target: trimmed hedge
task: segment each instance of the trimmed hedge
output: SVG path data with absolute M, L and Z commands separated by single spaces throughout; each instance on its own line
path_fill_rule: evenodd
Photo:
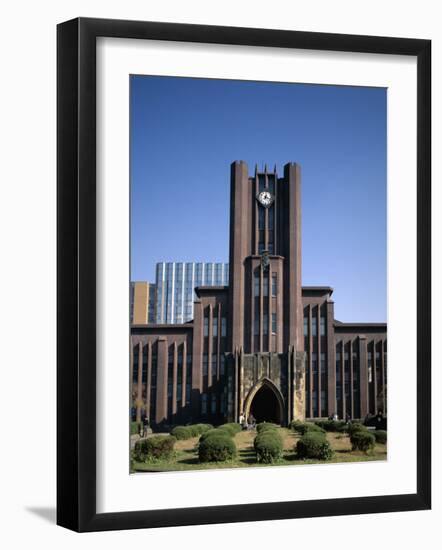
M 363 430 L 355 430 L 350 434 L 350 439 L 352 446 L 352 450 L 358 450 L 366 452 L 373 449 L 375 445 L 375 436 L 367 430 L 365 429 Z
M 131 435 L 137 434 L 141 433 L 140 432 L 141 423 L 140 423 L 133 421 L 131 423 Z
M 162 459 L 162 460 L 171 458 L 173 454 L 176 438 L 168 435 L 158 435 L 140 440 L 135 443 L 134 454 L 134 459 L 139 462 L 148 462 L 154 460 Z
M 233 423 L 226 423 L 218 427 L 220 429 L 224 429 L 229 432 L 232 437 L 233 437 L 238 433 L 242 432 L 242 428 L 241 424 L 232 422 Z
M 366 427 L 362 424 L 357 422 L 350 422 L 348 426 L 348 432 L 350 436 L 354 433 L 360 431 L 368 432 L 366 431 L 368 431 Z
M 260 434 L 266 431 L 277 431 L 275 430 L 279 427 L 276 424 L 268 422 L 261 422 L 263 423 L 259 423 L 256 427 L 258 434 Z
M 184 440 L 189 439 L 193 437 L 197 437 L 209 430 L 214 428 L 211 424 L 193 424 L 195 425 L 182 426 L 178 426 L 174 427 L 171 431 L 171 435 L 173 435 L 178 440 Z
M 198 448 L 199 462 L 222 462 L 232 460 L 236 457 L 237 451 L 236 446 L 232 438 L 225 433 L 218 433 L 211 436 L 207 437 L 202 441 L 201 440 Z
M 198 423 L 200 424 L 195 424 L 187 426 L 190 430 L 192 433 L 192 437 L 197 437 L 201 435 L 207 431 L 214 428 L 213 425 L 204 423 Z
M 322 460 L 328 460 L 332 458 L 334 453 L 329 443 L 322 432 L 309 431 L 298 440 L 295 448 L 298 458 L 312 458 Z
M 178 440 L 184 440 L 189 439 L 193 437 L 193 433 L 190 426 L 175 426 L 171 431 L 171 435 L 175 437 Z
M 346 424 L 346 422 L 341 420 L 342 421 L 336 420 L 318 420 L 320 421 L 315 421 L 315 424 L 321 428 L 328 432 L 336 432 L 341 431 L 345 428 Z
M 268 464 L 273 463 L 281 459 L 283 455 L 283 442 L 278 432 L 274 429 L 270 428 L 263 431 L 256 436 L 254 442 L 254 450 L 255 448 L 257 462 L 265 463 Z
M 231 434 L 231 430 L 225 428 L 219 427 L 221 428 L 214 428 L 207 431 L 202 434 L 199 439 L 199 443 L 201 443 L 212 436 L 225 435 L 230 438 L 234 438 Z
M 302 435 L 306 434 L 308 432 L 316 432 L 320 433 L 325 434 L 325 430 L 319 426 L 314 423 L 308 422 L 299 422 L 294 425 L 294 430 Z
M 384 444 L 388 443 L 387 442 L 387 431 L 383 430 L 377 430 L 373 432 L 373 434 L 377 443 Z

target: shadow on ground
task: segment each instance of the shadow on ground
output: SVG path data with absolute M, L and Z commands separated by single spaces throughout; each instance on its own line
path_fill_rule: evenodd
M 56 522 L 56 507 L 42 507 L 34 506 L 32 507 L 26 507 L 27 511 L 37 516 L 50 523 L 55 524 Z

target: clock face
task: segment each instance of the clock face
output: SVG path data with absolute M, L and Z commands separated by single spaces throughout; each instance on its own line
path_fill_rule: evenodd
M 269 207 L 272 203 L 274 199 L 272 194 L 268 191 L 262 191 L 258 194 L 257 198 L 261 205 L 265 207 Z

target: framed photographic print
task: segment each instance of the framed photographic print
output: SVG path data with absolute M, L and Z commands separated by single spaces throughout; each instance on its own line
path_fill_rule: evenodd
M 58 524 L 77 531 L 91 531 L 428 509 L 430 505 L 431 427 L 430 404 L 430 42 L 425 40 L 81 18 L 58 25 Z

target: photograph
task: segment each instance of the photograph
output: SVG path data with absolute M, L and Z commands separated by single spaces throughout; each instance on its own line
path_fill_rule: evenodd
M 130 474 L 211 469 L 314 465 L 387 460 L 387 88 L 130 74 L 130 264 L 128 328 L 130 355 L 122 367 L 130 378 L 128 423 Z

